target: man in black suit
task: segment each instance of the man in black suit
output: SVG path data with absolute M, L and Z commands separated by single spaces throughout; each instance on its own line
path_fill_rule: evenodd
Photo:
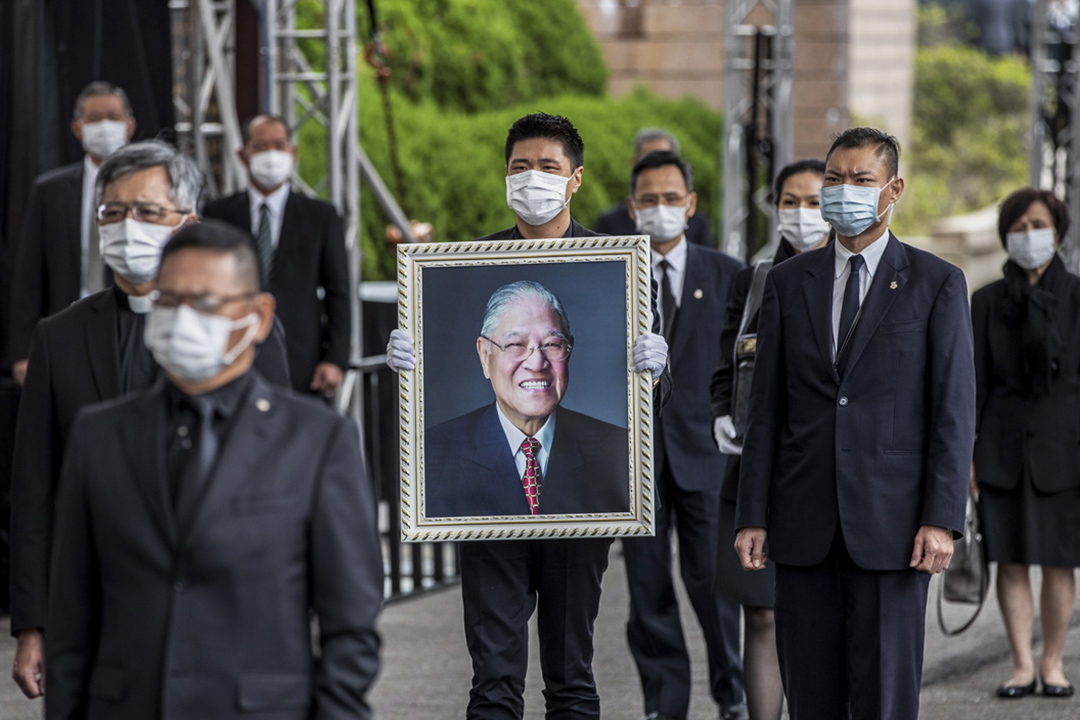
M 147 391 L 88 410 L 75 421 L 60 488 L 49 600 L 46 717 L 51 720 L 90 717 L 142 720 L 146 718 L 371 718 L 365 696 L 377 673 L 379 639 L 374 625 L 384 591 L 374 492 L 364 472 L 356 425 L 319 403 L 268 383 L 253 367 L 255 341 L 267 338 L 274 321 L 274 297 L 261 291 L 258 258 L 247 236 L 219 223 L 205 223 L 182 230 L 165 248 L 146 335 L 148 345 L 168 377 Z M 319 658 L 312 654 L 312 613 L 318 624 Z
M 284 327 L 293 388 L 298 392 L 334 394 L 348 365 L 351 325 L 349 269 L 341 219 L 332 205 L 293 191 L 289 182 L 295 163 L 296 149 L 284 118 L 260 114 L 244 125 L 244 149 L 238 153 L 250 176 L 249 189 L 206 204 L 204 217 L 221 219 L 252 233 L 256 240 L 267 289 L 277 299 L 277 313 Z
M 610 538 L 579 538 L 466 542 L 459 547 L 466 641 L 473 661 L 473 682 L 467 712 L 468 720 L 517 720 L 525 712 L 523 695 L 528 661 L 528 622 L 534 611 L 538 614 L 540 656 L 548 717 L 600 718 L 600 706 L 592 671 L 593 628 L 599 609 L 602 576 L 607 567 Z M 583 181 L 584 143 L 569 119 L 537 112 L 519 119 L 511 126 L 505 145 L 507 201 L 518 222 L 511 228 L 480 238 L 486 240 L 588 237 L 595 235 L 571 218 L 569 203 Z M 650 373 L 654 383 L 654 407 L 659 411 L 671 391 L 666 342 L 659 334 L 659 316 L 654 312 L 654 332 L 641 334 L 632 345 L 633 370 Z M 416 368 L 412 339 L 401 330 L 393 330 L 387 350 L 389 367 L 403 373 Z
M 974 438 L 975 390 L 972 332 L 963 273 L 945 261 L 901 243 L 888 230 L 889 216 L 905 185 L 897 174 L 899 149 L 895 138 L 872 128 L 854 128 L 841 133 L 831 146 L 820 196 L 822 215 L 837 233 L 837 242 L 777 264 L 767 275 L 758 326 L 758 345 L 736 512 L 736 548 L 744 569 L 761 569 L 767 558 L 776 563 L 775 610 L 779 659 L 792 720 L 845 717 L 914 720 L 918 715 L 927 592 L 930 576 L 948 566 L 955 538 L 963 532 L 967 489 Z
M 696 204 L 691 168 L 672 151 L 656 151 L 643 156 L 633 168 L 627 205 L 639 233 L 651 236 L 653 273 L 661 282 L 660 305 L 673 379 L 672 395 L 654 429 L 654 452 L 659 502 L 655 537 L 623 538 L 630 602 L 627 639 L 641 679 L 647 719 L 685 720 L 689 709 L 691 684 L 690 666 L 672 574 L 671 532 L 678 532 L 681 578 L 700 624 L 707 649 L 710 691 L 723 720 L 746 717 L 739 637 L 740 605 L 713 595 L 712 578 L 718 551 L 719 492 L 726 462 L 710 436 L 710 405 L 708 389 L 712 371 L 720 363 L 720 338 L 731 281 L 743 264 L 717 251 L 686 242 L 687 219 L 694 216 Z
M 86 151 L 86 156 L 79 162 L 49 171 L 35 180 L 16 251 L 12 274 L 12 298 L 7 355 L 13 376 L 20 385 L 24 381 L 31 336 L 37 321 L 64 309 L 77 300 L 102 289 L 107 279 L 106 269 L 97 251 L 95 183 L 99 168 L 104 158 L 128 142 L 136 127 L 128 98 L 122 89 L 106 82 L 94 82 L 85 87 L 76 100 L 71 129 Z
M 647 128 L 639 131 L 634 142 L 634 153 L 632 165 L 636 165 L 644 156 L 652 152 L 665 151 L 679 153 L 679 142 L 672 134 L 664 130 L 655 128 Z M 635 222 L 625 202 L 620 202 L 602 213 L 596 220 L 596 229 L 599 234 L 619 236 L 633 235 L 637 232 Z M 703 213 L 697 213 L 688 217 L 685 237 L 692 244 L 715 247 L 709 220 Z
M 17 425 L 12 484 L 12 633 L 19 638 L 13 677 L 29 698 L 43 694 L 40 679 L 46 618 L 49 559 L 56 489 L 60 478 L 60 467 L 76 416 L 81 408 L 149 388 L 161 374 L 144 342 L 145 323 L 162 247 L 177 229 L 195 221 L 194 208 L 202 188 L 202 176 L 196 165 L 169 145 L 154 140 L 127 145 L 107 158 L 97 176 L 101 201 L 98 214 L 104 259 L 113 272 L 115 285 L 90 296 L 38 324 L 32 340 L 27 374 Z M 288 373 L 280 331 L 276 330 L 260 349 L 256 365 L 270 381 L 287 386 Z
M 497 289 L 488 301 L 476 347 L 485 377 L 491 380 L 496 402 L 432 427 L 425 440 L 425 515 L 432 517 L 622 512 L 629 511 L 628 430 L 559 406 L 569 384 L 569 364 L 573 343 L 569 321 L 559 298 L 542 285 L 532 281 L 517 281 Z M 536 468 L 531 486 L 521 484 L 531 466 Z

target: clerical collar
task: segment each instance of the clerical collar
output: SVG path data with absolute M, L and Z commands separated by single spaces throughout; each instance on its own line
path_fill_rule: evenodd
M 144 315 L 149 313 L 152 308 L 152 302 L 149 295 L 138 296 L 130 295 L 124 291 L 117 285 L 113 285 L 112 287 L 118 308 L 122 310 L 128 310 L 137 315 Z

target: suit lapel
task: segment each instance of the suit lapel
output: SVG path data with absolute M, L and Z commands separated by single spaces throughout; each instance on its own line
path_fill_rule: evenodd
M 290 187 L 283 215 L 278 243 L 273 256 L 274 277 L 278 276 L 277 268 L 282 267 L 281 263 L 285 263 L 295 244 L 301 242 L 304 236 L 304 229 L 302 225 L 302 217 L 301 200 L 294 189 Z
M 553 501 L 565 507 L 582 507 L 578 501 L 580 493 L 579 485 L 583 479 L 580 470 L 584 464 L 584 458 L 580 447 L 576 441 L 573 425 L 566 413 L 559 414 L 557 410 L 556 425 L 551 448 L 548 449 L 549 455 L 547 471 L 544 475 L 540 503 L 540 512 L 544 513 Z M 544 504 L 547 497 L 552 498 L 551 502 Z
M 495 403 L 491 404 L 477 425 L 474 441 L 472 461 L 487 470 L 483 484 L 488 492 L 497 497 L 512 498 L 512 506 L 519 506 L 520 513 L 528 513 L 528 507 L 522 487 L 513 480 L 518 477 L 517 469 L 504 432 L 498 417 Z
M 887 245 L 861 309 L 858 321 L 853 331 L 848 357 L 844 362 L 845 377 L 849 374 L 866 348 L 878 327 L 899 295 L 906 280 L 907 257 L 899 241 L 889 232 Z
M 832 355 L 833 332 L 832 323 L 833 291 L 835 270 L 834 265 L 835 251 L 830 243 L 823 250 L 808 270 L 809 277 L 804 283 L 803 288 L 813 334 L 823 363 L 835 382 L 839 383 L 839 377 L 834 366 Z
M 131 470 L 131 477 L 146 505 L 154 522 L 173 548 L 177 546 L 177 531 L 168 490 L 162 427 L 165 421 L 165 381 L 161 380 L 135 403 L 135 419 L 124 426 L 124 447 Z
M 708 286 L 703 264 L 699 262 L 697 257 L 698 249 L 688 243 L 684 279 L 673 337 L 671 350 L 672 364 L 678 359 L 685 348 L 689 338 L 697 324 L 700 311 L 701 300 L 695 297 L 695 291 Z
M 68 221 L 68 233 L 64 236 L 71 239 L 65 251 L 68 255 L 68 262 L 60 267 L 69 268 L 73 276 L 70 281 L 75 291 L 75 297 L 79 296 L 82 286 L 82 262 L 83 256 L 82 237 L 82 189 L 85 172 L 84 161 L 80 161 L 76 172 L 72 173 L 70 184 L 64 188 L 64 195 L 54 207 L 61 208 L 79 208 L 76 212 L 66 214 Z
M 225 500 L 234 494 L 237 488 L 260 473 L 260 460 L 267 455 L 271 433 L 277 417 L 273 403 L 269 399 L 271 395 L 270 388 L 258 375 L 254 375 L 252 384 L 239 406 L 221 445 L 208 481 L 204 483 L 201 492 L 191 507 L 183 509 L 177 519 L 183 545 L 190 546 L 209 512 L 222 506 Z
M 116 337 L 116 297 L 113 289 L 109 288 L 97 294 L 96 298 L 91 301 L 91 310 L 85 328 L 86 335 L 85 339 L 90 364 L 100 398 L 106 400 L 120 396 L 119 361 Z

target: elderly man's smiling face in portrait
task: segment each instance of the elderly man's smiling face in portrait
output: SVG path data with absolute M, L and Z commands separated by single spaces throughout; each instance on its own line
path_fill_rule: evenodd
M 567 336 L 558 313 L 539 297 L 521 297 L 512 302 L 502 313 L 489 337 L 480 336 L 477 341 L 477 349 L 485 377 L 491 380 L 498 404 L 504 415 L 526 435 L 533 436 L 559 404 L 566 391 L 569 377 L 569 354 L 572 338 Z

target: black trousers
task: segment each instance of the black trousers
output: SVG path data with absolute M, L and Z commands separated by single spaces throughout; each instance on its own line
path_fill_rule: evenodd
M 861 568 L 851 560 L 839 528 L 831 550 L 823 562 L 811 568 L 777 564 L 775 610 L 778 654 L 791 720 L 917 720 L 923 658 L 926 603 L 930 575 L 917 570 L 872 571 Z
M 528 661 L 528 621 L 536 610 L 547 720 L 599 719 L 599 701 L 592 670 L 594 625 L 599 609 L 602 576 L 607 567 L 610 539 L 587 538 L 465 542 L 459 545 L 465 635 L 474 670 L 467 713 L 468 720 L 518 720 L 523 716 L 525 679 Z
M 719 492 L 696 492 L 679 489 L 666 463 L 659 482 L 660 506 L 656 515 L 656 537 L 623 538 L 630 602 L 630 614 L 627 624 L 627 640 L 641 679 L 646 714 L 657 712 L 676 718 L 687 718 L 692 683 L 689 654 L 684 639 L 672 570 L 671 535 L 677 533 L 682 582 L 701 627 L 707 650 L 710 693 L 719 707 L 724 710 L 744 701 L 743 675 L 740 654 L 740 605 L 712 594 L 712 582 L 718 551 L 734 552 L 728 547 L 718 548 Z

